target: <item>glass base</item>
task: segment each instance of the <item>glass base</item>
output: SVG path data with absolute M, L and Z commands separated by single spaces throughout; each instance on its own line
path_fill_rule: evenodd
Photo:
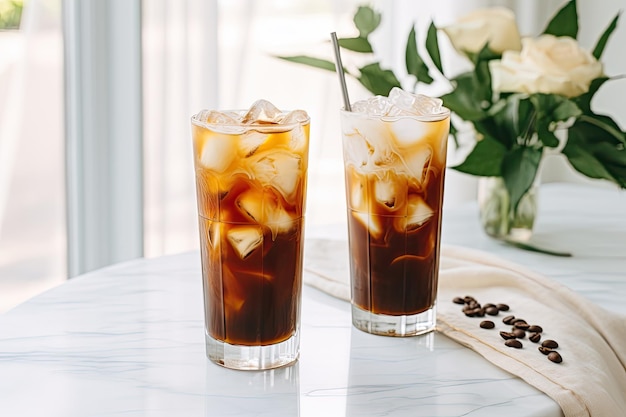
M 356 328 L 365 332 L 378 335 L 398 337 L 416 336 L 427 333 L 434 330 L 436 325 L 436 305 L 424 312 L 413 315 L 394 316 L 381 314 L 376 314 L 362 309 L 352 304 L 352 320 L 353 324 Z
M 206 353 L 208 358 L 217 364 L 228 368 L 242 370 L 264 370 L 277 368 L 289 365 L 296 361 L 299 356 L 299 330 L 293 336 L 285 341 L 273 345 L 253 346 L 232 345 L 215 339 L 207 334 L 205 339 L 206 341 Z

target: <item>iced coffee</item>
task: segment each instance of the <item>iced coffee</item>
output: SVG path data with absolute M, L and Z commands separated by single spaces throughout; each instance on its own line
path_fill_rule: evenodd
M 355 103 L 351 112 L 341 111 L 341 117 L 348 216 L 352 297 L 352 316 L 355 327 L 371 333 L 393 336 L 405 336 L 421 334 L 434 329 L 438 273 L 441 222 L 447 143 L 449 131 L 449 112 L 439 100 L 394 89 L 388 97 L 376 97 Z
M 205 312 L 207 354 L 210 359 L 224 366 L 239 369 L 270 369 L 290 363 L 297 359 L 299 348 L 299 323 L 302 277 L 303 235 L 308 153 L 309 118 L 305 111 L 282 112 L 268 102 L 260 100 L 247 111 L 204 111 L 191 118 L 197 191 Z

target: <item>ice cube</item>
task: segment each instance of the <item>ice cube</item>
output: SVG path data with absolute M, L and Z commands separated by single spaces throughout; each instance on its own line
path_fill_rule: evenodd
M 376 240 L 380 240 L 383 236 L 383 230 L 382 226 L 377 218 L 373 216 L 366 212 L 362 212 L 352 211 L 351 213 L 354 218 L 366 228 L 369 232 L 370 236 Z
M 302 165 L 300 156 L 286 151 L 277 151 L 260 155 L 259 159 L 253 162 L 252 169 L 254 175 L 262 184 L 271 186 L 279 191 L 286 201 L 291 203 L 302 175 Z
M 348 135 L 344 134 L 345 138 L 343 142 L 344 152 L 346 161 L 352 164 L 358 168 L 367 165 L 370 156 L 373 152 L 373 148 L 370 147 L 365 139 L 359 134 L 355 132 Z
M 254 189 L 250 189 L 240 195 L 236 203 L 242 213 L 248 217 L 253 221 L 262 224 L 265 219 L 263 207 L 264 199 L 262 190 Z
M 374 186 L 374 192 L 376 200 L 379 204 L 385 207 L 390 208 L 394 208 L 396 204 L 397 185 L 392 179 L 385 175 L 385 178 L 379 179 L 375 181 Z
M 228 111 L 224 112 L 213 110 L 204 110 L 194 117 L 194 120 L 201 122 L 207 126 L 211 132 L 231 134 L 240 134 L 244 132 L 245 128 L 241 126 L 241 122 L 239 121 L 239 117 L 237 113 Z
M 282 206 L 277 205 L 273 206 L 266 206 L 266 213 L 267 219 L 265 224 L 272 230 L 273 239 L 279 233 L 284 233 L 291 230 L 295 220 L 290 213 L 285 210 Z
M 200 162 L 202 166 L 217 173 L 222 173 L 229 167 L 237 155 L 237 146 L 232 137 L 216 134 L 207 138 L 201 151 L 200 158 Z
M 344 152 L 346 159 L 358 167 L 363 167 L 368 171 L 372 172 L 381 167 L 387 167 L 396 162 L 397 158 L 393 150 L 390 140 L 390 135 L 386 126 L 377 119 L 362 117 L 345 118 L 342 124 L 342 131 L 344 138 Z
M 412 178 L 416 180 L 421 184 L 425 184 L 432 157 L 432 150 L 430 146 L 424 146 L 426 147 L 419 148 L 413 152 L 405 152 L 404 162 L 408 171 Z
M 375 179 L 374 186 L 374 192 L 376 200 L 381 206 L 390 210 L 391 211 L 395 211 L 399 208 L 404 207 L 407 193 L 407 178 L 401 175 L 397 175 L 391 171 L 387 171 L 382 176 Z
M 273 104 L 266 100 L 261 99 L 256 101 L 242 118 L 241 123 L 246 124 L 267 124 L 278 123 L 281 111 L 274 106 Z
M 272 230 L 274 236 L 280 232 L 285 232 L 291 229 L 294 218 L 270 195 L 266 195 L 262 190 L 256 189 L 251 189 L 241 194 L 237 201 L 237 205 L 242 213 L 251 220 L 259 224 L 269 226 Z
M 227 238 L 238 255 L 243 259 L 247 257 L 263 243 L 263 234 L 260 227 L 254 226 L 237 226 L 239 227 L 234 227 L 227 232 Z
M 423 200 L 423 198 L 417 195 L 410 195 L 408 199 L 407 210 L 407 216 L 397 218 L 394 223 L 396 230 L 401 231 L 410 231 L 419 228 L 432 218 L 435 213 L 433 209 Z
M 387 116 L 392 108 L 392 103 L 387 97 L 379 96 L 375 96 L 364 100 L 355 102 L 352 106 L 352 111 L 358 113 L 362 113 L 366 114 L 370 116 Z
M 267 134 L 259 132 L 255 130 L 249 130 L 242 135 L 240 139 L 240 143 L 239 147 L 241 155 L 245 157 L 249 157 L 253 155 L 260 146 L 267 140 L 268 136 Z
M 195 118 L 199 121 L 208 124 L 221 124 L 232 125 L 239 124 L 236 114 L 231 112 L 224 112 L 213 110 L 202 110 Z
M 367 178 L 352 172 L 348 179 L 349 195 L 350 196 L 349 203 L 349 208 L 357 210 L 366 210 L 367 204 Z
M 222 223 L 218 222 L 211 221 L 208 225 L 208 229 L 207 236 L 209 245 L 214 249 L 218 248 L 220 243 L 222 230 Z
M 450 112 L 447 109 L 443 107 L 442 99 L 434 98 L 419 94 L 413 94 L 405 91 L 397 87 L 393 87 L 389 94 L 389 100 L 395 108 L 400 109 L 400 114 L 423 116 L 432 116 L 438 118 L 442 118 Z
M 423 143 L 430 139 L 430 125 L 435 123 L 405 117 L 389 122 L 390 130 L 392 132 L 395 142 L 400 149 L 408 149 L 418 144 Z
M 306 124 L 309 120 L 309 116 L 305 111 L 301 110 L 293 110 L 286 114 L 280 120 L 280 124 Z

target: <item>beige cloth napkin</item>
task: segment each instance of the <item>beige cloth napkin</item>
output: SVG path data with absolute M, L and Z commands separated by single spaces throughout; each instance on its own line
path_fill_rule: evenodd
M 470 348 L 501 368 L 521 378 L 557 401 L 566 417 L 590 416 L 595 417 L 626 416 L 626 317 L 609 312 L 550 279 L 520 266 L 483 252 L 445 245 L 442 249 L 437 308 L 437 331 Z M 522 350 L 506 347 L 499 335 L 500 330 L 509 331 L 512 327 L 502 323 L 503 313 L 496 317 L 468 318 L 461 312 L 462 306 L 452 303 L 454 296 L 472 295 L 481 303 L 507 303 L 511 308 L 508 314 L 524 319 L 530 324 L 537 324 L 543 327 L 543 339 L 554 339 L 560 344 L 558 350 L 564 359 L 561 364 L 554 364 L 538 351 L 538 345 L 524 338 Z M 347 241 L 307 240 L 305 260 L 305 283 L 344 300 L 350 300 Z M 483 329 L 479 327 L 480 320 L 492 319 L 496 324 L 496 329 Z

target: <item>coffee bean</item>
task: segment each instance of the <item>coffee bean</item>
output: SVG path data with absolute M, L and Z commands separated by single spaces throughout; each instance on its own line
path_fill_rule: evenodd
M 496 305 L 496 307 L 501 311 L 509 311 L 510 307 L 506 304 L 501 303 Z
M 562 361 L 562 359 L 561 355 L 557 352 L 555 351 L 551 351 L 547 356 L 549 360 L 555 363 L 561 363 Z
M 539 346 L 538 349 L 542 354 L 547 355 L 552 352 L 553 352 L 553 350 L 549 348 L 543 346 Z
M 504 317 L 502 321 L 506 324 L 512 324 L 512 321 L 515 320 L 515 316 L 511 315 Z
M 510 339 L 505 341 L 505 345 L 509 347 L 511 347 L 519 349 L 523 347 L 523 343 L 516 339 Z
M 499 314 L 499 310 L 494 306 L 493 306 L 485 309 L 486 314 L 493 316 L 495 316 Z
M 543 342 L 542 341 L 542 346 L 548 348 L 553 349 L 558 348 L 559 345 L 558 344 L 556 341 L 548 339 Z
M 516 338 L 521 339 L 525 338 L 526 334 L 526 332 L 525 331 L 521 329 L 516 328 L 512 330 L 511 333 L 515 335 Z
M 514 339 L 516 338 L 514 334 L 509 332 L 501 331 L 499 333 L 502 338 L 506 340 Z
M 495 323 L 494 322 L 489 320 L 485 320 L 480 323 L 480 327 L 486 329 L 492 329 L 495 327 Z
M 453 303 L 458 304 L 465 304 L 465 300 L 463 298 L 459 297 L 454 297 L 453 299 Z
M 527 330 L 530 332 L 537 333 L 541 333 L 543 330 L 541 326 L 535 325 L 530 325 Z
M 514 327 L 518 329 L 525 330 L 529 329 L 530 326 L 527 323 L 523 322 L 515 322 L 514 325 Z
M 529 340 L 534 343 L 538 343 L 539 342 L 541 338 L 541 334 L 539 333 L 533 333 L 530 337 L 529 335 Z
M 511 324 L 515 325 L 517 323 L 527 323 L 526 320 L 525 320 L 521 318 L 515 318 L 511 321 L 510 325 Z
M 491 303 L 488 303 L 486 304 L 482 307 L 487 308 L 491 307 L 495 307 L 497 306 Z
M 464 302 L 468 304 L 472 301 L 476 301 L 474 297 L 468 295 L 464 297 Z

